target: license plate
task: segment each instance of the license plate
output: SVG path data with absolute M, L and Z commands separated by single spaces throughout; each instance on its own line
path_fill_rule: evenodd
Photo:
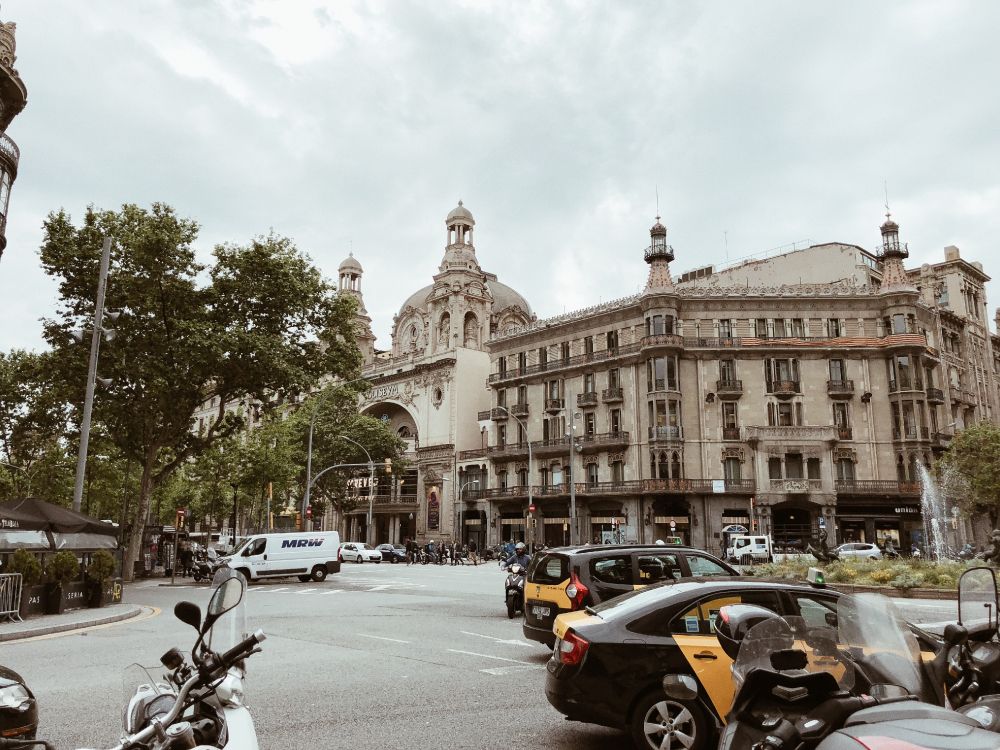
M 532 614 L 537 617 L 541 618 L 548 617 L 550 613 L 550 607 L 534 606 L 532 608 Z

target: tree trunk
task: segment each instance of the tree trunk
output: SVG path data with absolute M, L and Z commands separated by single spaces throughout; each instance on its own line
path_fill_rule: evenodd
M 156 453 L 147 453 L 140 482 L 139 497 L 128 542 L 122 574 L 127 583 L 134 579 L 134 566 L 140 553 L 144 532 L 144 527 L 150 510 L 153 485 L 153 465 Z

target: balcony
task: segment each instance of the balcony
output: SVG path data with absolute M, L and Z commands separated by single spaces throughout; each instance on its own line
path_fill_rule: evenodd
M 743 385 L 741 380 L 717 380 L 716 393 L 720 400 L 735 400 L 740 398 L 743 394 Z
M 479 411 L 477 416 L 478 421 L 489 421 L 491 418 L 491 410 L 486 410 L 484 411 Z
M 528 451 L 528 442 L 520 442 L 518 443 L 507 443 L 500 445 L 495 445 L 487 447 L 487 455 L 492 458 L 499 458 L 521 456 L 527 455 Z
M 851 427 L 837 426 L 837 435 L 839 440 L 846 441 L 853 440 L 853 431 Z
M 560 399 L 546 399 L 544 405 L 545 411 L 552 413 L 560 411 L 564 408 L 564 399 L 558 398 Z
M 483 499 L 494 499 L 513 498 L 518 499 L 527 497 L 529 487 L 526 485 L 497 488 L 490 488 L 482 491 L 482 495 Z
M 722 491 L 726 494 L 748 494 L 752 495 L 755 491 L 755 482 L 751 479 L 725 480 L 701 479 L 648 479 L 642 480 L 642 492 L 646 494 L 686 494 L 690 493 L 713 494 L 722 494 L 718 490 Z
M 782 479 L 770 479 L 770 488 L 772 492 L 781 492 L 789 494 L 807 494 L 811 492 L 822 490 L 822 480 L 818 479 L 807 479 L 799 478 L 795 479 L 786 478 Z
M 619 448 L 628 447 L 630 435 L 628 431 L 615 431 L 617 432 L 599 433 L 580 436 L 577 440 L 583 453 L 594 452 L 611 448 Z
M 912 391 L 919 391 L 923 388 L 921 382 L 912 380 L 908 377 L 904 378 L 894 379 L 889 380 L 889 392 Z
M 512 417 L 523 418 L 527 418 L 529 414 L 529 405 L 526 403 L 515 403 L 509 407 L 509 412 Z
M 683 431 L 681 426 L 655 426 L 649 428 L 649 437 L 650 441 L 659 442 L 673 442 L 683 440 Z
M 682 349 L 686 341 L 683 337 L 675 334 L 655 334 L 653 335 L 645 336 L 640 339 L 640 345 L 642 349 L 668 347 Z
M 743 338 L 739 337 L 718 337 L 714 338 L 696 337 L 684 337 L 684 346 L 687 348 L 707 348 L 712 349 L 739 348 L 743 346 L 744 342 Z
M 767 391 L 780 398 L 789 398 L 800 393 L 800 382 L 791 380 L 778 380 L 767 383 Z
M 601 398 L 604 403 L 609 403 L 622 402 L 624 394 L 622 387 L 616 387 L 602 390 Z
M 724 427 L 722 430 L 722 434 L 723 440 L 730 441 L 739 441 L 741 436 L 739 427 Z
M 921 428 L 914 426 L 910 426 L 900 429 L 894 426 L 893 429 L 893 441 L 909 441 L 930 440 L 930 435 L 929 429 L 925 427 Z
M 531 445 L 533 456 L 555 455 L 568 453 L 570 441 L 568 437 L 563 436 L 561 437 L 551 438 L 538 441 L 533 441 Z
M 643 480 L 624 480 L 620 481 L 590 482 L 576 483 L 574 488 L 577 495 L 598 496 L 632 494 L 636 494 L 640 492 L 642 488 Z
M 597 406 L 598 404 L 598 394 L 595 392 L 587 392 L 583 393 L 577 394 L 576 401 L 578 407 Z
M 490 418 L 495 421 L 500 421 L 508 419 L 509 415 L 508 410 L 504 407 L 495 407 L 490 410 Z
M 890 480 L 871 480 L 839 479 L 834 483 L 838 496 L 870 495 L 893 496 L 919 496 L 921 491 L 921 482 Z
M 638 353 L 642 347 L 636 343 L 565 358 L 539 363 L 521 368 L 506 369 L 489 375 L 488 380 L 490 384 L 524 378 L 535 375 L 586 366 L 596 362 L 614 360 Z
M 943 404 L 945 400 L 943 390 L 935 387 L 927 387 L 926 392 L 927 402 L 931 404 Z
M 939 448 L 947 448 L 951 443 L 954 436 L 952 434 L 940 432 L 934 432 L 931 437 L 932 447 Z
M 458 456 L 458 460 L 469 460 L 486 457 L 487 453 L 487 448 L 485 446 L 475 449 L 459 451 Z
M 748 442 L 753 443 L 762 441 L 770 443 L 786 441 L 799 442 L 811 442 L 820 441 L 832 444 L 838 440 L 836 428 L 832 426 L 751 426 L 746 428 L 745 438 Z
M 827 384 L 828 395 L 832 398 L 844 399 L 843 398 L 849 399 L 853 397 L 855 388 L 853 380 L 829 380 Z

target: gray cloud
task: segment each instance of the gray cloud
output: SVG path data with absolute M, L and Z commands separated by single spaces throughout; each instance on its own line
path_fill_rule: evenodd
M 9 129 L 23 151 L 0 272 L 5 318 L 0 347 L 41 346 L 37 319 L 54 309 L 54 288 L 37 266 L 41 222 L 48 211 L 62 206 L 79 216 L 89 202 L 102 207 L 165 200 L 202 223 L 201 250 L 273 230 L 293 237 L 331 277 L 350 249 L 365 266 L 364 293 L 382 347 L 388 346 L 392 315 L 412 291 L 429 282 L 444 251 L 444 216 L 461 197 L 476 216 L 480 263 L 527 296 L 541 317 L 632 293 L 646 280 L 641 254 L 655 210 L 655 191 L 677 255 L 676 271 L 727 260 L 736 258 L 795 242 L 849 241 L 871 248 L 877 241 L 886 179 L 893 211 L 911 248 L 911 264 L 940 261 L 947 243 L 1000 274 L 999 105 L 992 91 L 1000 56 L 993 39 L 1000 9 L 987 2 L 840 3 L 837 7 L 796 3 L 528 3 L 156 2 L 142 3 L 7 0 L 2 19 L 18 22 L 18 67 L 29 89 L 29 106 Z

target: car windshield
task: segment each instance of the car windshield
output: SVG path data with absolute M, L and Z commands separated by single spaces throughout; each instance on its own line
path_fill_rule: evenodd
M 247 538 L 240 542 L 230 555 L 234 556 L 234 557 L 239 555 L 250 542 L 252 538 Z
M 367 544 L 362 545 L 363 549 L 367 550 L 371 550 L 373 549 L 371 546 L 366 543 Z

